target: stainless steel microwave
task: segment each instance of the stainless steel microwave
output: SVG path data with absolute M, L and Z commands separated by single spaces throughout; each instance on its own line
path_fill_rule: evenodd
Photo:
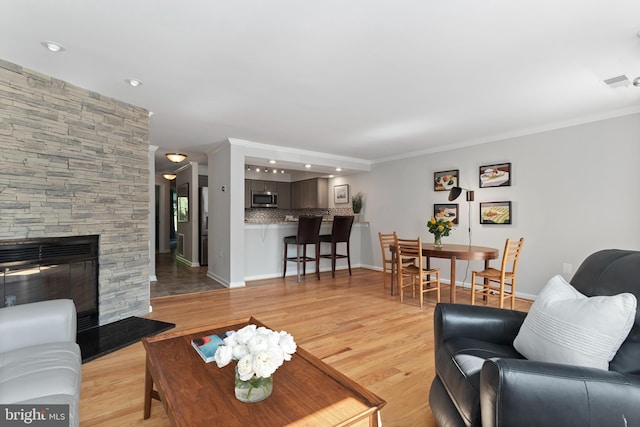
M 278 208 L 278 192 L 258 191 L 251 191 L 251 208 Z

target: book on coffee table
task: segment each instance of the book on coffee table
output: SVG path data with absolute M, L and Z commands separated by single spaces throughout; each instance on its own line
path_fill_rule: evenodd
M 201 337 L 193 339 L 191 342 L 192 345 L 205 362 L 208 363 L 215 360 L 215 353 L 218 347 L 223 344 L 223 340 L 227 335 L 223 333 L 221 334 L 215 334 Z

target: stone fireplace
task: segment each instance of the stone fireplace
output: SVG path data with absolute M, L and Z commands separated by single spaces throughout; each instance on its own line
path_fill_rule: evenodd
M 97 294 L 98 312 L 82 303 L 78 310 L 99 318 L 100 326 L 126 317 L 146 315 L 149 311 L 150 242 L 149 231 L 150 200 L 149 151 L 149 114 L 147 110 L 108 97 L 5 61 L 0 60 L 0 163 L 3 167 L 0 176 L 0 241 L 44 239 L 63 239 L 80 236 L 98 236 L 99 269 Z M 66 267 L 71 276 L 84 278 L 94 274 L 84 269 L 93 263 L 83 261 L 82 265 L 71 264 Z M 43 280 L 59 282 L 59 277 L 68 274 L 50 268 L 39 268 L 37 275 Z M 31 272 L 15 273 L 20 282 Z M 92 290 L 86 299 L 93 300 Z M 21 297 L 17 291 L 9 296 Z
M 99 320 L 98 301 L 98 246 L 99 236 L 93 235 L 73 237 L 24 239 L 0 241 L 0 307 L 61 298 L 72 299 L 76 306 L 79 331 L 98 325 Z

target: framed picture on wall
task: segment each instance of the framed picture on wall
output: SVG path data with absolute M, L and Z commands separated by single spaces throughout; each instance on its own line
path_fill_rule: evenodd
M 511 163 L 504 163 L 498 164 L 480 166 L 479 173 L 479 187 L 482 188 L 492 187 L 509 186 L 511 185 Z
M 511 201 L 502 201 L 498 202 L 480 202 L 480 224 L 498 224 L 500 225 L 511 224 L 512 211 L 511 208 Z
M 452 188 L 459 185 L 459 170 L 450 170 L 448 171 L 434 172 L 434 191 L 448 191 Z
M 337 204 L 342 204 L 349 203 L 349 184 L 341 184 L 343 185 L 338 185 L 334 186 L 334 203 Z
M 458 204 L 434 204 L 434 213 L 433 215 L 436 220 L 441 219 L 447 219 L 457 225 L 458 223 L 458 219 L 459 213 L 458 208 Z
M 189 222 L 189 183 L 181 184 L 177 189 L 177 221 L 182 223 L 185 222 Z

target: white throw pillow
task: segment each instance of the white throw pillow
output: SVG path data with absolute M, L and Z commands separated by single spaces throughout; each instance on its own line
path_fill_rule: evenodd
M 636 313 L 637 300 L 632 293 L 623 293 L 613 296 L 601 296 L 587 297 L 568 284 L 561 275 L 557 275 L 550 280 L 532 305 L 513 344 L 516 350 L 529 360 L 550 362 L 597 368 L 608 370 L 609 364 L 633 327 Z

